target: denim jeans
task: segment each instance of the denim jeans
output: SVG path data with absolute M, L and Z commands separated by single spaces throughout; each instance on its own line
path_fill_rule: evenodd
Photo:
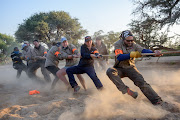
M 73 74 L 80 74 L 87 73 L 87 74 L 93 81 L 97 89 L 99 89 L 104 86 L 102 84 L 101 82 L 97 76 L 95 70 L 93 66 L 84 67 L 80 66 L 72 66 L 74 67 L 67 68 L 66 72 L 69 78 L 70 85 L 71 85 L 73 89 L 74 87 L 74 86 L 78 85 L 77 82 L 76 82 Z

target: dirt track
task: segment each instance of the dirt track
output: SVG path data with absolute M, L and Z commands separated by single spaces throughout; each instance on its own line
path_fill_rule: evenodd
M 149 102 L 137 87 L 127 78 L 123 79 L 126 84 L 134 90 L 138 91 L 139 95 L 136 101 L 127 95 L 122 95 L 116 88 L 113 83 L 109 80 L 104 71 L 98 71 L 97 74 L 106 89 L 102 92 L 98 92 L 90 79 L 87 75 L 83 75 L 86 80 L 86 84 L 88 89 L 89 90 L 85 91 L 81 89 L 79 94 L 74 94 L 71 92 L 67 92 L 62 82 L 59 81 L 55 91 L 50 91 L 50 85 L 40 85 L 29 80 L 24 72 L 22 75 L 20 80 L 15 79 L 16 72 L 11 65 L 5 65 L 0 67 L 0 110 L 0 120 L 6 120 L 4 119 L 15 120 L 20 120 L 18 119 L 27 120 L 83 120 L 126 120 L 124 119 L 132 120 L 136 119 L 141 120 L 152 120 L 159 119 L 157 120 L 171 119 L 176 120 L 180 119 L 180 112 L 171 112 L 164 110 L 160 107 L 151 105 Z M 180 108 L 180 56 L 176 56 L 174 57 L 166 57 L 160 58 L 157 63 L 157 58 L 152 58 L 149 60 L 145 60 L 145 58 L 141 61 L 137 61 L 137 67 L 144 77 L 147 82 L 150 83 L 157 93 L 161 96 L 163 100 L 174 104 Z M 40 94 L 36 95 L 29 95 L 28 91 L 36 89 L 40 91 Z M 37 75 L 42 76 L 39 70 Z M 112 66 L 113 61 L 110 61 L 110 66 Z M 60 66 L 64 64 L 62 63 Z

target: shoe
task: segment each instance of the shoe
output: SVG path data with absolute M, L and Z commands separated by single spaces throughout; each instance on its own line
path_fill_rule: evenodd
M 75 87 L 74 85 L 74 91 L 75 93 L 79 91 L 80 90 L 80 86 L 76 85 Z
M 127 94 L 131 96 L 135 99 L 137 98 L 138 94 L 138 93 L 133 91 L 128 88 L 127 89 Z
M 163 109 L 174 113 L 179 112 L 180 112 L 180 110 L 176 105 L 171 103 L 165 102 L 161 101 L 163 102 L 161 102 L 154 105 L 160 105 L 162 108 Z

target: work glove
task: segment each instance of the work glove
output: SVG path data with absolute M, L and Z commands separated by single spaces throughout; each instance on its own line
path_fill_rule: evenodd
M 130 57 L 133 58 L 137 58 L 141 57 L 141 53 L 138 51 L 133 51 L 130 53 Z

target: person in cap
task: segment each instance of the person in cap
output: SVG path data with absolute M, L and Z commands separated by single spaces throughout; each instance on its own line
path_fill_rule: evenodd
M 80 90 L 80 86 L 78 86 L 77 82 L 76 82 L 73 74 L 80 74 L 87 73 L 87 74 L 93 81 L 97 89 L 101 90 L 103 87 L 102 83 L 101 82 L 97 76 L 95 71 L 93 63 L 94 63 L 94 58 L 101 58 L 101 55 L 99 54 L 97 49 L 95 48 L 93 42 L 92 44 L 92 40 L 90 36 L 86 36 L 85 38 L 85 42 L 81 47 L 81 57 L 78 65 L 76 66 L 71 67 L 66 69 L 66 72 L 68 76 L 70 84 L 72 87 L 73 89 L 74 87 L 74 92 L 78 92 Z
M 38 40 L 34 40 L 33 43 L 34 44 L 34 48 L 32 52 L 31 62 L 28 64 L 28 75 L 29 77 L 34 79 L 38 81 L 41 79 L 36 76 L 36 72 L 38 68 L 41 68 L 41 71 L 43 75 L 45 80 L 47 81 L 45 82 L 51 82 L 51 79 L 49 74 L 50 74 L 48 70 L 44 67 L 45 65 L 45 63 L 47 52 L 46 48 L 40 44 Z
M 61 42 L 57 42 L 56 45 L 54 42 L 54 44 L 48 52 L 47 55 L 46 59 L 45 64 L 46 69 L 52 73 L 55 77 L 55 78 L 52 83 L 51 88 L 51 89 L 55 89 L 54 88 L 56 84 L 59 79 L 57 75 L 56 74 L 58 70 L 59 72 L 60 68 L 58 67 L 59 61 L 59 60 L 68 59 L 68 58 L 72 58 L 72 55 L 68 55 L 62 51 L 61 53 L 60 49 L 61 51 Z M 63 81 L 68 88 L 69 86 L 69 84 L 66 80 L 65 82 Z
M 33 61 L 31 60 L 32 56 L 33 49 L 30 45 L 28 41 L 24 41 L 24 44 L 22 46 L 22 55 L 23 61 L 24 59 L 27 63 L 27 67 L 28 65 L 28 63 Z
M 152 53 L 154 52 L 148 49 L 145 49 L 139 45 L 134 42 L 134 37 L 130 31 L 128 30 L 126 30 L 122 32 L 120 36 L 121 39 L 116 42 L 115 43 L 114 45 L 115 49 L 116 61 L 113 67 L 109 68 L 108 69 L 106 73 L 107 75 L 110 79 L 116 86 L 118 90 L 122 92 L 122 94 L 126 94 L 126 93 L 131 96 L 135 99 L 137 98 L 138 94 L 137 92 L 132 91 L 129 87 L 125 85 L 121 79 L 121 78 L 126 77 L 127 77 L 133 81 L 135 85 L 139 87 L 143 94 L 149 99 L 151 103 L 155 105 L 160 103 L 162 101 L 161 97 L 157 94 L 149 84 L 145 81 L 143 77 L 137 69 L 135 65 L 135 63 L 134 59 L 140 57 L 141 57 L 141 53 Z M 158 51 L 156 51 L 156 55 L 159 56 L 162 54 Z
M 69 83 L 66 78 L 65 76 L 66 74 L 66 69 L 72 66 L 76 66 L 78 63 L 78 59 L 76 58 L 80 58 L 80 55 L 77 49 L 73 44 L 69 44 L 67 39 L 64 37 L 61 39 L 61 45 L 62 43 L 61 47 L 61 51 L 62 51 L 68 55 L 72 55 L 70 58 L 66 59 L 66 62 L 65 67 L 64 67 L 57 72 L 57 75 L 59 78 L 60 79 L 66 83 L 68 83 L 69 85 Z M 77 77 L 85 90 L 86 90 L 85 82 L 84 79 L 81 74 L 77 74 Z
M 25 72 L 27 71 L 27 67 L 23 62 L 21 58 L 22 54 L 21 52 L 20 54 L 18 47 L 14 47 L 14 51 L 11 53 L 11 57 L 13 62 L 13 68 L 17 70 L 17 73 L 16 78 L 20 78 L 22 71 L 26 71 Z
M 95 47 L 96 47 L 101 55 L 108 55 L 108 51 L 105 45 L 102 40 L 102 38 L 103 37 L 99 36 L 97 37 L 96 38 Z M 108 61 L 108 57 L 104 57 L 101 59 L 96 59 L 95 62 L 95 66 L 96 70 L 101 70 L 101 69 L 105 71 L 107 69 Z

